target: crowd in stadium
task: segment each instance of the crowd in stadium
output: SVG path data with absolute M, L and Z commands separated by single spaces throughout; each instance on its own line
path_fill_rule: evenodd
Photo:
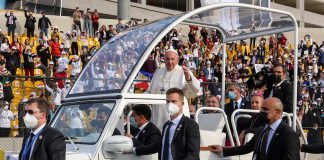
M 135 21 L 130 21 L 126 24 L 120 23 L 113 25 L 99 24 L 99 16 L 96 10 L 92 11 L 88 10 L 82 15 L 77 7 L 73 15 L 73 29 L 65 32 L 60 32 L 59 26 L 47 19 L 44 11 L 43 16 L 37 21 L 32 15 L 26 12 L 26 34 L 19 35 L 11 33 L 15 20 L 14 13 L 8 13 L 6 17 L 1 17 L 0 22 L 7 21 L 8 35 L 4 27 L 0 31 L 0 98 L 3 106 L 9 106 L 3 108 L 0 113 L 10 112 L 9 116 L 0 118 L 0 128 L 18 128 L 19 107 L 22 102 L 31 97 L 43 97 L 48 99 L 54 109 L 58 107 L 85 65 L 91 58 L 95 52 L 111 38 L 130 27 L 137 25 Z M 233 42 L 226 45 L 226 53 L 222 53 L 223 49 L 220 33 L 215 30 L 190 26 L 188 34 L 180 29 L 175 28 L 163 38 L 153 51 L 141 70 L 153 74 L 155 70 L 164 66 L 164 52 L 171 48 L 177 50 L 180 57 L 179 63 L 188 67 L 201 82 L 201 94 L 203 98 L 214 94 L 220 103 L 221 97 L 220 85 L 221 79 L 222 54 L 225 54 L 227 60 L 226 71 L 226 83 L 233 83 L 242 84 L 242 97 L 249 101 L 252 93 L 256 88 L 263 94 L 267 86 L 266 78 L 272 71 L 265 69 L 260 70 L 264 66 L 271 68 L 276 64 L 285 64 L 288 73 L 286 79 L 293 81 L 294 61 L 293 46 L 283 34 L 272 35 Z M 323 101 L 324 91 L 324 40 L 321 45 L 312 40 L 311 35 L 307 34 L 298 46 L 298 97 L 299 117 L 303 122 L 303 127 L 316 128 L 323 127 L 324 109 Z M 34 36 L 35 24 L 36 22 L 41 32 Z M 192 104 L 205 104 L 205 101 L 194 100 Z M 13 133 L 9 136 L 16 136 L 20 133 Z M 138 88 L 145 92 L 145 88 Z M 49 30 L 52 25 L 54 30 Z M 316 115 L 315 119 L 310 115 Z M 82 25 L 80 19 L 84 20 Z

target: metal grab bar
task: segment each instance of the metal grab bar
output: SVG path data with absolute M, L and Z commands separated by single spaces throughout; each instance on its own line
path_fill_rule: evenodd
M 239 140 L 239 139 L 236 127 L 235 115 L 239 112 L 252 113 L 258 113 L 261 111 L 257 110 L 243 109 L 238 109 L 234 111 L 231 116 L 231 120 L 232 126 L 234 137 L 236 141 L 237 146 L 240 146 L 241 144 Z
M 291 117 L 289 113 L 283 112 L 282 115 L 282 117 L 287 117 L 288 123 L 289 126 L 292 127 L 292 122 Z M 292 115 L 292 114 L 291 113 L 291 115 Z
M 126 131 L 127 129 L 127 134 L 130 134 L 130 117 L 133 111 L 132 110 L 130 111 L 129 112 L 127 116 L 127 128 Z
M 230 132 L 230 127 L 227 119 L 227 115 L 225 114 L 224 110 L 220 108 L 210 107 L 201 107 L 196 111 L 195 116 L 195 118 L 194 116 L 196 122 L 198 123 L 198 113 L 199 115 L 202 110 L 218 111 L 223 115 L 225 122 L 225 124 L 227 132 L 229 135 L 230 142 L 232 146 L 234 146 L 234 142 L 231 131 Z

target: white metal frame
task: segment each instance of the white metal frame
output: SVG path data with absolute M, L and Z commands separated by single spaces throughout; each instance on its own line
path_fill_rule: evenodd
M 227 7 L 237 7 L 255 9 L 263 11 L 266 11 L 274 13 L 284 14 L 291 18 L 294 25 L 294 27 L 285 28 L 281 29 L 276 27 L 275 31 L 271 32 L 271 30 L 267 30 L 263 32 L 248 33 L 245 35 L 241 35 L 227 38 L 223 30 L 219 30 L 223 37 L 223 42 L 230 42 L 236 40 L 244 39 L 250 37 L 254 37 L 276 33 L 291 31 L 295 31 L 294 40 L 294 62 L 298 61 L 297 53 L 298 39 L 298 28 L 297 21 L 291 13 L 284 11 L 245 4 L 231 3 L 224 3 L 222 4 L 215 4 L 199 8 L 185 14 L 173 22 L 160 33 L 151 43 L 147 48 L 143 55 L 136 66 L 125 84 L 123 88 L 122 93 L 126 93 L 131 85 L 137 74 L 142 66 L 146 60 L 146 58 L 165 35 L 171 30 L 179 24 L 183 22 L 188 24 L 190 21 L 186 22 L 186 20 L 193 16 L 210 10 L 214 10 Z M 293 129 L 296 130 L 296 121 L 297 91 L 297 63 L 294 63 L 294 78 L 293 89 L 294 87 L 293 96 Z M 223 107 L 225 103 L 224 96 L 225 98 L 225 74 L 222 74 L 222 101 L 221 103 Z M 222 54 L 222 59 L 223 63 L 222 68 L 222 73 L 225 73 L 225 69 L 226 63 L 225 58 L 225 54 Z M 207 28 L 207 26 L 211 28 L 219 28 L 221 27 L 209 24 L 205 24 Z M 226 53 L 226 46 L 224 43 L 223 49 L 223 53 Z

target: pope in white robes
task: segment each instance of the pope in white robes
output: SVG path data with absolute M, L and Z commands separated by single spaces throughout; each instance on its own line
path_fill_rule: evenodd
M 177 51 L 173 49 L 169 49 L 165 54 L 164 58 L 165 62 L 165 67 L 159 69 L 155 72 L 149 88 L 147 92 L 153 94 L 165 94 L 168 89 L 176 87 L 183 90 L 185 95 L 183 112 L 185 116 L 190 116 L 188 102 L 186 98 L 190 98 L 196 97 L 199 91 L 200 87 L 200 82 L 193 74 L 185 65 L 181 66 L 178 65 L 179 61 L 179 57 Z M 163 124 L 170 119 L 170 118 L 165 105 L 153 105 L 152 108 L 152 116 L 151 120 L 156 126 L 162 130 Z

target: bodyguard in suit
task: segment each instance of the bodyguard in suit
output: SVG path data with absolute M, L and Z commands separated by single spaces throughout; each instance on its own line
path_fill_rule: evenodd
M 166 95 L 167 103 L 167 110 L 170 116 L 170 120 L 166 122 L 163 126 L 161 147 L 159 151 L 159 160 L 199 160 L 200 142 L 200 138 L 199 127 L 197 123 L 191 119 L 183 115 L 184 96 L 183 91 L 177 88 L 172 88 L 167 91 Z
M 160 145 L 161 137 L 161 133 L 159 129 L 152 123 L 150 121 L 151 116 L 151 112 L 150 107 L 144 104 L 140 104 L 133 107 L 132 117 L 134 120 L 139 129 L 138 133 L 134 134 L 135 135 L 127 134 L 125 135 L 133 139 L 133 151 L 136 155 L 140 156 L 141 155 L 147 155 L 157 153 Z
M 225 156 L 243 155 L 249 153 L 253 150 L 253 159 L 260 160 L 299 160 L 300 156 L 299 152 L 300 148 L 299 138 L 295 132 L 281 119 L 283 110 L 283 106 L 281 102 L 278 98 L 273 97 L 264 100 L 262 104 L 260 115 L 267 124 L 265 127 L 261 127 L 250 141 L 243 145 L 235 147 L 229 148 L 222 147 L 218 145 L 214 145 L 210 146 L 210 151 L 217 153 L 221 153 Z
M 283 111 L 288 113 L 292 113 L 293 111 L 293 87 L 290 82 L 286 79 L 286 76 L 287 70 L 285 66 L 281 64 L 278 64 L 273 67 L 274 80 L 274 84 L 268 88 L 265 92 L 265 97 L 276 97 L 280 99 L 283 104 Z
M 29 133 L 24 135 L 23 141 L 22 148 L 19 154 L 19 160 L 65 160 L 66 145 L 63 134 L 59 131 L 47 125 L 46 124 L 47 118 L 49 114 L 50 110 L 50 106 L 44 99 L 40 98 L 33 98 L 28 100 L 25 107 L 25 111 L 24 122 L 27 128 L 30 129 Z

